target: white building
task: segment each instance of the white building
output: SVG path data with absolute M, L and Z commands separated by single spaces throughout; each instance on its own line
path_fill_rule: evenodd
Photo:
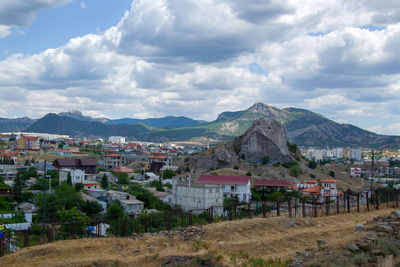
M 59 183 L 64 182 L 62 181 L 67 181 L 68 177 L 68 173 L 69 173 L 71 177 L 71 181 L 72 185 L 79 183 L 85 184 L 90 183 L 97 183 L 96 176 L 93 174 L 86 174 L 85 171 L 79 169 L 69 168 L 64 168 L 59 171 Z
M 223 185 L 224 189 L 224 197 L 232 197 L 237 196 L 240 202 L 249 202 L 251 198 L 250 177 L 246 176 L 235 176 L 213 175 L 200 175 L 200 177 L 198 180 L 199 183 Z
M 121 144 L 125 143 L 126 141 L 125 137 L 119 136 L 113 136 L 109 137 L 109 142 Z
M 219 208 L 215 207 L 213 211 L 215 216 L 220 216 L 223 212 L 223 186 L 218 184 L 212 184 L 200 183 L 189 178 L 173 178 L 172 183 L 172 189 L 171 204 L 174 205 L 180 206 L 184 211 L 200 209 L 207 209 L 213 206 L 219 206 Z
M 349 159 L 353 159 L 357 161 L 361 161 L 362 157 L 362 154 L 361 149 L 350 149 L 349 154 Z
M 339 159 L 343 158 L 343 148 L 335 148 L 333 149 L 332 150 L 332 154 L 335 158 Z
M 141 201 L 137 200 L 135 196 L 129 194 L 124 192 L 109 190 L 111 191 L 107 191 L 107 196 L 109 205 L 114 201 L 119 201 L 120 204 L 126 214 L 130 215 L 134 215 L 140 212 L 144 207 L 144 203 Z

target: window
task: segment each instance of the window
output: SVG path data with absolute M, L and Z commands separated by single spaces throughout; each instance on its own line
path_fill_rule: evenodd
M 209 192 L 210 193 L 212 193 L 212 189 L 210 187 Z

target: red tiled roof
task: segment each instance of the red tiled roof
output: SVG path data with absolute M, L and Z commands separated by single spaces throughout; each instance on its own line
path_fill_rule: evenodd
M 337 183 L 337 181 L 331 178 L 328 178 L 323 180 L 320 182 L 327 183 Z
M 292 184 L 284 180 L 262 180 L 256 179 L 258 180 L 254 180 L 254 186 L 261 186 L 278 187 L 292 187 Z
M 129 168 L 124 166 L 119 166 L 121 167 L 118 167 L 112 170 L 115 172 L 122 173 L 133 173 L 133 170 Z
M 120 155 L 121 154 L 113 153 L 115 154 L 110 154 L 104 156 L 106 157 L 119 157 Z
M 305 182 L 307 184 L 314 184 L 319 183 L 315 180 L 310 180 Z
M 202 183 L 222 184 L 247 184 L 249 181 L 250 177 L 248 176 L 233 176 L 215 175 L 200 175 L 200 177 L 197 182 Z
M 315 187 L 306 188 L 308 189 L 304 189 L 301 191 L 306 192 L 312 194 L 320 194 L 322 187 L 320 186 L 313 186 Z
M 39 137 L 25 136 L 23 136 L 23 139 L 32 141 L 36 141 L 40 138 Z

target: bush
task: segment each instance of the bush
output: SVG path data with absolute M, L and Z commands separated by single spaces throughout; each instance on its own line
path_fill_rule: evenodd
M 233 169 L 238 170 L 239 168 L 236 164 L 233 168 Z
M 252 174 L 249 170 L 247 173 L 246 171 L 246 176 L 252 176 Z
M 290 168 L 290 167 L 298 165 L 298 162 L 293 160 L 288 162 L 282 163 L 282 166 L 286 168 Z
M 296 165 L 294 165 L 289 168 L 290 174 L 290 175 L 294 177 L 298 177 L 301 173 L 302 175 L 302 171 L 300 167 Z
M 308 167 L 312 169 L 315 169 L 317 166 L 317 162 L 313 159 L 308 163 Z
M 329 174 L 331 177 L 335 177 L 335 172 L 334 171 L 330 171 Z
M 264 164 L 264 165 L 269 163 L 270 159 L 269 156 L 266 156 L 262 158 L 262 164 Z
M 296 152 L 298 148 L 296 144 L 292 144 L 288 142 L 288 147 L 290 151 L 290 152 L 295 153 L 296 153 Z

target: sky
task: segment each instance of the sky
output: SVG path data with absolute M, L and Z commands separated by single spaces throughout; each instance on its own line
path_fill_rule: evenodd
M 243 110 L 259 101 L 279 108 L 294 107 L 312 110 L 340 123 L 349 123 L 378 133 L 400 135 L 400 2 L 396 0 L 143 0 L 84 0 L 0 0 L 0 117 L 24 117 L 39 118 L 50 112 L 56 113 L 80 109 L 87 116 L 115 118 L 129 117 L 134 118 L 160 117 L 169 115 L 182 116 L 211 121 L 221 112 Z

